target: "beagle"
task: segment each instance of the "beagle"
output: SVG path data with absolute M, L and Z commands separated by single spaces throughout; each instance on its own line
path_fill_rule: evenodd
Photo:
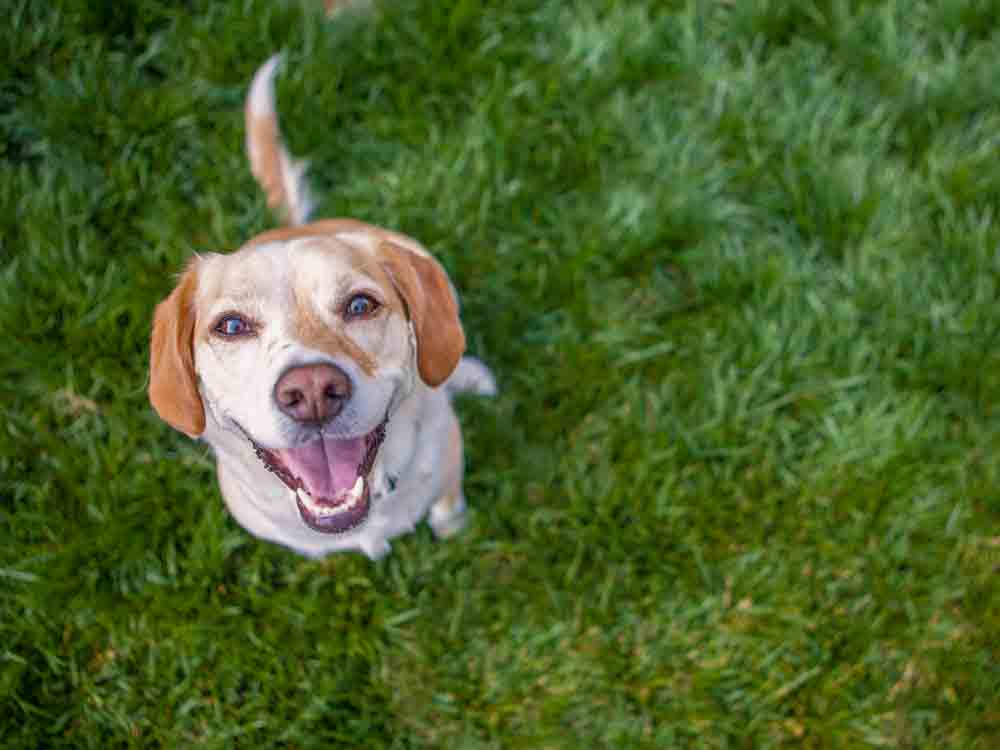
M 480 361 L 463 356 L 465 341 L 456 295 L 443 268 L 418 242 L 404 235 L 352 219 L 308 222 L 312 202 L 304 180 L 305 164 L 291 159 L 281 140 L 274 95 L 277 55 L 256 72 L 246 103 L 247 150 L 254 175 L 266 191 L 270 205 L 286 214 L 290 226 L 260 234 L 232 253 L 200 255 L 190 261 L 171 294 L 156 307 L 151 338 L 149 396 L 155 411 L 172 427 L 213 446 L 222 496 L 232 516 L 251 533 L 315 558 L 339 550 L 360 550 L 374 560 L 390 550 L 389 540 L 412 530 L 425 516 L 439 539 L 460 530 L 464 516 L 462 438 L 450 397 L 461 390 L 492 396 L 496 388 L 492 374 Z

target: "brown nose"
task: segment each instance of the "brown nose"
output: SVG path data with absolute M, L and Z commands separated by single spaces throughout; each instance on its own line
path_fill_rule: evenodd
M 340 368 L 330 364 L 315 364 L 290 368 L 282 375 L 275 386 L 274 397 L 281 411 L 299 423 L 320 424 L 326 422 L 335 417 L 342 409 L 352 392 L 351 382 L 347 374 Z

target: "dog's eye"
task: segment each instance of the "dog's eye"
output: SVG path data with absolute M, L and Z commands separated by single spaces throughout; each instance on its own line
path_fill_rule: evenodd
M 236 337 L 248 334 L 252 332 L 252 326 L 246 319 L 241 316 L 233 314 L 227 314 L 220 319 L 216 324 L 214 328 L 215 332 L 225 337 Z
M 365 294 L 357 294 L 350 298 L 345 309 L 345 315 L 348 320 L 367 317 L 371 315 L 378 309 L 379 303 L 371 297 Z

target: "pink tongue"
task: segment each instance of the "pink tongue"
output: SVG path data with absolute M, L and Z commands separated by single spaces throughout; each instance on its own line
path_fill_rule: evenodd
M 337 440 L 330 438 L 324 438 L 297 448 L 276 451 L 283 464 L 297 477 L 301 479 L 307 491 L 316 499 L 336 499 L 337 495 L 352 488 L 358 478 L 358 468 L 364 457 L 364 438 Z

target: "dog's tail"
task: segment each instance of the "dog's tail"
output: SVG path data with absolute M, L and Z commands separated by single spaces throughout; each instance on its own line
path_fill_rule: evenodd
M 269 207 L 283 214 L 286 222 L 292 225 L 299 225 L 307 222 L 314 205 L 305 176 L 307 165 L 305 161 L 292 159 L 282 142 L 275 102 L 274 81 L 282 55 L 274 55 L 255 73 L 245 105 L 246 149 L 252 172 L 266 193 Z
M 477 358 L 470 356 L 463 356 L 455 370 L 444 384 L 445 390 L 451 396 L 461 393 L 468 393 L 484 396 L 495 396 L 498 391 L 496 381 L 490 369 Z

